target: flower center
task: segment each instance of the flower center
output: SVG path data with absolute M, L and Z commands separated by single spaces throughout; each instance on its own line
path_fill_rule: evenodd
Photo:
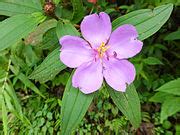
M 99 57 L 102 58 L 107 50 L 111 47 L 110 46 L 106 46 L 104 42 L 102 42 L 102 43 L 97 49 Z

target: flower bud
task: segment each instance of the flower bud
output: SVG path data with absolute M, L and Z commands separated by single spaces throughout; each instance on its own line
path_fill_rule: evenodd
M 99 0 L 86 0 L 91 3 L 96 4 L 96 2 Z
M 50 15 L 54 14 L 55 6 L 55 4 L 51 2 L 46 2 L 44 6 L 44 13 L 45 11 L 46 15 Z

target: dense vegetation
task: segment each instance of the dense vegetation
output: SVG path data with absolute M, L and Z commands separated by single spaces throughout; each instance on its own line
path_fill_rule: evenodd
M 144 134 L 167 135 L 180 134 L 180 123 L 179 119 L 180 103 L 180 79 L 177 78 L 180 76 L 180 45 L 179 47 L 180 31 L 178 28 L 180 24 L 180 12 L 179 8 L 180 4 L 179 0 L 129 0 L 125 1 L 119 0 L 100 0 L 95 4 L 89 2 L 85 0 L 55 0 L 51 1 L 37 0 L 1 0 L 0 3 L 0 99 L 0 134 L 20 135 L 63 134 L 70 134 L 72 129 L 74 134 L 102 134 L 106 135 L 117 134 Z M 125 94 L 115 92 L 108 86 L 104 83 L 102 88 L 97 92 L 88 96 L 83 94 L 78 90 L 71 87 L 71 78 L 73 70 L 65 66 L 59 59 L 59 38 L 65 35 L 80 35 L 79 27 L 82 19 L 88 14 L 103 11 L 107 13 L 111 16 L 113 29 L 123 24 L 133 24 L 137 29 L 139 34 L 139 38 L 144 43 L 142 51 L 135 57 L 129 60 L 136 66 L 136 79 L 133 84 L 129 86 Z M 74 96 L 78 96 L 79 100 L 74 100 Z M 85 107 L 81 106 L 83 101 Z

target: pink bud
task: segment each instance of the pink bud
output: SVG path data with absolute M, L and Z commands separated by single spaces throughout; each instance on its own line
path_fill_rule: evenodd
M 96 4 L 96 2 L 99 0 L 86 0 L 91 3 Z

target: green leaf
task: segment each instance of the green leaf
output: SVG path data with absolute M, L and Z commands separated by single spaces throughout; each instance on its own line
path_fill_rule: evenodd
M 40 0 L 12 0 L 14 1 L 10 0 L 9 1 L 1 2 L 0 3 L 0 15 L 13 16 L 13 15 L 22 14 L 29 14 L 35 12 L 41 12 L 42 8 Z
M 36 31 L 34 31 L 28 35 L 28 36 L 25 40 L 25 44 L 37 45 L 38 44 L 42 42 L 43 35 L 50 29 L 56 27 L 57 23 L 58 22 L 54 19 L 50 19 L 52 20 L 48 20 L 40 24 L 35 30 Z
M 56 32 L 56 28 L 56 27 L 49 30 L 43 35 L 43 39 L 42 43 L 37 47 L 41 49 L 46 49 L 53 50 L 58 47 L 59 47 L 59 42 Z
M 151 102 L 155 102 L 162 103 L 168 98 L 174 97 L 174 95 L 168 93 L 162 92 L 158 92 L 156 93 L 149 99 Z
M 86 95 L 80 91 L 80 90 L 73 87 L 71 81 L 72 83 L 72 76 L 71 76 L 66 86 L 62 101 L 62 106 L 61 110 L 62 114 L 61 133 L 63 135 L 67 135 L 71 134 L 72 130 L 80 123 L 84 116 L 87 110 L 93 99 L 94 95 L 95 94 L 90 94 Z
M 9 84 L 6 83 L 5 86 L 6 89 L 5 89 L 8 94 L 11 98 L 14 106 L 15 106 L 15 108 L 21 117 L 22 115 L 22 109 L 18 99 L 15 92 L 13 87 L 11 83 Z
M 73 16 L 71 21 L 74 23 L 78 23 L 84 16 L 84 12 L 85 14 L 82 0 L 71 0 L 71 1 L 73 8 Z
M 151 65 L 162 65 L 163 63 L 157 58 L 153 57 L 149 57 L 145 59 L 142 61 L 146 64 Z
M 42 97 L 45 98 L 45 97 L 34 84 L 35 83 L 33 83 L 29 80 L 27 76 L 26 76 L 22 73 L 17 70 L 16 67 L 10 66 L 11 71 L 16 75 L 19 80 L 21 80 L 21 82 L 25 84 L 25 86 L 31 89 L 36 93 Z
M 159 88 L 156 90 L 159 91 L 169 93 L 169 94 L 180 95 L 180 78 L 173 80 L 163 85 Z
M 132 84 L 127 87 L 126 92 L 122 93 L 124 92 L 119 92 L 114 90 L 109 86 L 107 84 L 106 88 L 108 91 L 112 99 L 115 104 L 119 109 L 130 121 L 135 128 L 138 128 L 141 122 L 141 118 L 140 101 L 138 95 L 133 84 Z
M 4 98 L 1 94 L 0 97 L 0 98 L 2 102 L 1 101 L 2 111 L 2 117 L 3 127 L 4 135 L 8 135 L 8 114 L 5 103 Z
M 31 125 L 31 123 L 30 122 L 22 112 L 22 108 L 18 99 L 14 90 L 13 86 L 9 80 L 7 84 L 6 82 L 4 86 L 5 86 L 5 88 L 3 93 L 4 99 L 5 97 L 5 102 L 7 106 L 7 107 L 9 110 L 9 112 L 13 113 L 16 117 L 20 119 L 23 123 L 27 125 Z
M 143 40 L 149 37 L 155 33 L 163 26 L 170 16 L 173 9 L 173 4 L 166 4 L 168 5 L 163 5 L 155 8 L 154 10 L 148 9 L 143 9 L 135 11 L 132 12 L 121 17 L 120 17 L 113 21 L 112 26 L 113 24 L 113 29 L 115 29 L 120 26 L 124 24 L 130 24 L 134 25 L 137 29 L 139 35 L 139 39 L 142 40 Z
M 6 92 L 8 91 L 4 91 L 3 94 L 6 106 L 6 107 L 9 112 L 13 112 L 15 109 L 12 103 L 11 102 L 11 98 L 9 94 Z M 5 88 L 4 90 L 6 90 Z
M 178 30 L 167 35 L 164 39 L 165 40 L 179 40 L 180 38 L 180 29 L 178 29 Z
M 65 35 L 69 35 L 80 36 L 80 34 L 77 30 L 71 23 L 67 21 L 65 22 L 59 21 L 56 28 L 56 33 L 59 39 L 63 36 Z
M 61 2 L 61 0 L 53 0 L 53 1 L 56 5 L 60 3 L 58 2 Z
M 66 68 L 66 66 L 60 61 L 59 57 L 60 53 L 59 48 L 57 48 L 47 56 L 43 62 L 33 71 L 29 77 L 30 79 L 34 79 L 41 82 L 45 82 L 52 79 L 62 70 Z M 77 36 L 81 35 L 79 33 L 70 22 L 64 22 L 59 21 L 57 25 L 56 31 L 58 38 L 59 38 L 65 35 L 73 35 Z
M 60 63 L 59 57 L 60 51 L 59 53 L 59 48 L 56 49 L 48 55 L 42 63 L 36 68 L 35 69 L 31 74 L 29 77 L 30 79 L 34 79 L 40 82 L 42 82 L 42 83 L 52 79 L 62 70 L 66 68 L 66 67 L 61 61 Z
M 35 83 L 33 83 L 27 78 L 28 77 L 21 73 L 17 76 L 25 85 L 25 86 L 31 89 L 36 93 L 42 97 L 45 98 L 45 97 L 34 84 Z
M 175 129 L 176 127 L 176 131 L 175 135 L 179 135 L 177 134 L 180 133 L 180 124 L 176 124 Z
M 180 97 L 175 97 L 167 99 L 166 99 L 162 105 L 161 111 L 160 118 L 161 123 L 163 123 L 164 120 L 167 119 L 168 116 L 171 116 L 176 113 L 180 111 Z
M 37 25 L 43 20 L 44 20 L 44 16 L 35 14 L 33 15 L 17 15 L 7 19 L 0 23 L 0 41 L 0 51 L 5 49 L 14 44 L 15 44 L 24 37 L 25 37 L 36 28 Z

